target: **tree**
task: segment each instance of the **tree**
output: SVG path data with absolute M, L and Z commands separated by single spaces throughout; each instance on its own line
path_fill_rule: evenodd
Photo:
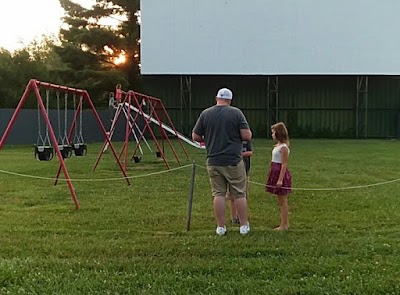
M 18 103 L 23 93 L 26 86 L 30 79 L 36 79 L 46 81 L 51 81 L 55 83 L 62 81 L 57 75 L 57 70 L 63 67 L 62 62 L 52 49 L 54 41 L 51 37 L 45 37 L 40 41 L 33 41 L 27 46 L 12 53 L 4 49 L 0 49 L 0 97 L 3 97 L 0 101 L 0 107 L 7 108 L 14 108 Z M 24 107 L 36 107 L 35 100 L 28 100 Z
M 98 1 L 98 6 L 105 10 L 110 8 L 112 15 L 115 14 L 127 17 L 126 21 L 122 22 L 118 32 L 124 39 L 123 45 L 121 48 L 125 53 L 126 59 L 126 63 L 122 64 L 121 66 L 127 75 L 128 80 L 132 89 L 140 87 L 140 83 L 137 83 L 140 78 L 139 63 L 140 65 L 140 30 L 139 19 L 140 0 L 115 0 L 111 1 L 103 0 Z
M 14 64 L 11 53 L 5 49 L 1 48 L 0 51 L 0 98 L 1 96 L 0 103 L 0 108 L 10 107 L 14 104 L 16 94 L 15 87 L 11 88 L 10 85 L 16 85 L 13 83 L 11 83 L 16 75 L 15 71 Z
M 108 101 L 108 92 L 114 90 L 116 84 L 120 84 L 125 88 L 132 88 L 138 84 L 139 78 L 139 27 L 137 13 L 139 9 L 139 1 L 121 0 L 117 1 L 97 0 L 96 5 L 90 9 L 86 9 L 80 5 L 68 0 L 59 0 L 65 12 L 64 19 L 66 26 L 60 30 L 61 45 L 55 47 L 55 51 L 67 66 L 60 74 L 66 79 L 71 86 L 89 90 L 94 102 L 100 105 L 106 105 Z M 115 25 L 106 25 L 103 20 L 111 18 L 126 18 Z M 126 61 L 122 63 L 116 63 L 119 57 L 125 57 Z

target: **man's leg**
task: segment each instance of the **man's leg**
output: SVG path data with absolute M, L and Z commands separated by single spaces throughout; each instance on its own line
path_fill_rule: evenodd
M 225 227 L 225 208 L 226 204 L 227 184 L 225 177 L 219 172 L 219 167 L 211 166 L 207 166 L 208 173 L 210 180 L 212 190 L 214 210 L 214 212 L 218 227 Z
M 247 204 L 247 199 L 244 197 L 240 198 L 235 199 L 235 203 L 240 223 L 241 226 L 249 224 L 248 223 L 248 218 L 247 209 L 248 211 Z
M 226 207 L 225 201 L 225 197 L 223 196 L 215 196 L 214 199 L 213 203 L 214 205 L 214 213 L 216 218 L 217 224 L 220 227 L 224 227 L 225 225 L 225 205 Z
M 246 188 L 247 190 L 246 184 L 247 184 L 246 180 L 247 176 L 245 171 L 244 162 L 240 161 L 236 166 L 231 167 L 227 169 L 227 177 L 229 180 L 231 191 L 230 190 L 231 195 L 235 198 L 235 202 L 236 208 L 241 226 L 247 226 L 248 224 L 247 201 L 246 196 L 247 195 Z

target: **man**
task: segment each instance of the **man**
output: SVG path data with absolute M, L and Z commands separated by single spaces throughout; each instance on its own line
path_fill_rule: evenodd
M 212 192 L 214 208 L 217 224 L 216 234 L 221 235 L 226 234 L 225 217 L 225 198 L 228 189 L 235 202 L 240 222 L 240 233 L 245 236 L 250 230 L 247 213 L 246 184 L 246 175 L 244 163 L 241 156 L 242 146 L 242 141 L 249 141 L 252 136 L 248 123 L 244 115 L 240 109 L 231 106 L 233 95 L 231 91 L 227 88 L 223 88 L 218 91 L 216 98 L 216 105 L 204 110 L 199 117 L 193 130 L 192 137 L 194 141 L 205 142 L 207 153 L 207 169 L 210 180 Z

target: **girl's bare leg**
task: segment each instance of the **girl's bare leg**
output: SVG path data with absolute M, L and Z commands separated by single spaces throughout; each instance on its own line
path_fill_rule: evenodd
M 280 207 L 281 213 L 281 219 L 280 226 L 273 229 L 279 231 L 288 230 L 289 226 L 288 209 L 288 199 L 287 195 L 278 195 L 278 203 Z

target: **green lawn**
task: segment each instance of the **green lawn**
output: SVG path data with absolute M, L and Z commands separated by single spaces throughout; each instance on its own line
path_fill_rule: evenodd
M 263 187 L 271 155 L 272 141 L 255 139 L 252 161 L 249 209 L 251 232 L 247 237 L 240 236 L 238 227 L 228 226 L 227 236 L 216 237 L 209 182 L 204 166 L 205 152 L 185 145 L 191 158 L 187 160 L 176 141 L 174 145 L 184 168 L 167 172 L 163 162 L 145 148 L 142 163 L 128 165 L 128 173 L 133 184 L 128 187 L 111 154 L 104 154 L 96 172 L 91 172 L 101 145 L 89 143 L 87 156 L 68 159 L 67 164 L 81 207 L 76 211 L 65 181 L 60 182 L 56 187 L 49 179 L 55 176 L 58 166 L 57 158 L 49 162 L 39 162 L 34 159 L 31 146 L 5 146 L 0 152 L 0 170 L 24 174 L 16 175 L 0 172 L 0 294 L 400 294 L 400 238 L 399 181 L 374 186 L 370 185 L 400 178 L 400 142 L 392 140 L 292 140 L 289 167 L 292 171 L 294 192 L 290 195 L 290 214 L 291 230 L 287 232 L 275 232 L 271 229 L 279 224 L 279 210 L 275 198 L 264 192 Z M 187 206 L 192 159 L 197 162 L 191 229 L 186 231 Z M 170 150 L 166 149 L 169 162 L 173 168 L 179 167 Z M 29 178 L 22 175 L 37 176 L 43 178 Z M 341 189 L 356 186 L 360 188 Z

